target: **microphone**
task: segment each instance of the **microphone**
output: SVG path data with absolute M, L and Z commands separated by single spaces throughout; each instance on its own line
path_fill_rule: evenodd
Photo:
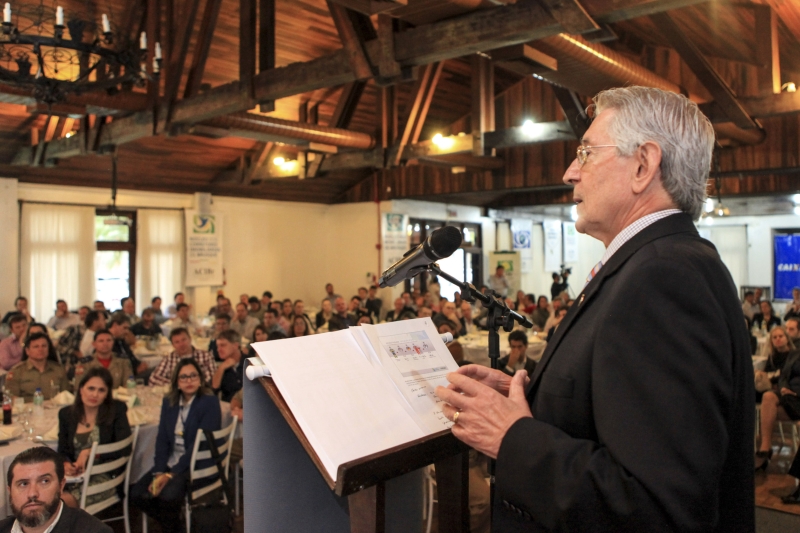
M 380 288 L 392 287 L 407 279 L 411 279 L 427 269 L 428 265 L 451 255 L 460 247 L 462 240 L 461 230 L 452 226 L 446 226 L 433 231 L 425 241 L 405 254 L 403 258 L 383 272 L 378 281 Z

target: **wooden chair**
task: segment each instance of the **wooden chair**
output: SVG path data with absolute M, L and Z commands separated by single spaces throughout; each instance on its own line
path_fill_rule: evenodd
M 190 473 L 189 488 L 193 487 L 197 481 L 218 475 L 218 469 L 216 464 L 202 469 L 196 469 L 196 465 L 199 461 L 212 459 L 211 450 L 200 451 L 201 444 L 207 440 L 202 430 L 198 430 L 194 445 L 190 462 Z M 230 451 L 239 417 L 234 416 L 231 424 L 226 428 L 213 432 L 214 441 L 225 439 L 224 445 L 218 446 L 219 455 L 224 456 L 223 463 L 223 469 L 226 479 L 229 479 Z M 218 478 L 212 483 L 201 488 L 194 490 L 187 494 L 185 505 L 185 512 L 186 532 L 190 533 L 191 523 L 191 504 L 206 495 L 222 486 L 222 480 Z M 223 498 L 227 499 L 223 492 Z
M 124 440 L 109 444 L 101 445 L 95 442 L 92 447 L 83 477 L 83 486 L 81 494 L 80 508 L 93 515 L 121 501 L 123 505 L 123 515 L 103 520 L 107 522 L 123 519 L 126 533 L 130 533 L 129 501 L 128 494 L 130 479 L 131 462 L 135 448 L 139 430 L 139 426 L 135 426 L 131 435 Z M 117 488 L 122 483 L 124 496 L 121 500 L 117 490 L 113 490 L 112 494 L 103 500 L 86 506 L 87 497 Z M 99 464 L 95 463 L 97 456 L 118 452 L 124 449 L 130 445 L 130 454 L 111 461 Z M 124 474 L 101 483 L 91 484 L 91 478 L 96 475 L 115 471 L 125 466 Z

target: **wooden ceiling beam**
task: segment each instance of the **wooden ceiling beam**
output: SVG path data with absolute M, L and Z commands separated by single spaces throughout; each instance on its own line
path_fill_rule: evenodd
M 382 13 L 387 13 L 407 5 L 407 0 L 332 0 L 332 2 L 355 11 L 369 16 Z
M 154 67 L 155 47 L 157 43 L 161 46 L 161 4 L 160 0 L 146 0 L 148 7 L 147 27 L 148 45 L 148 53 L 147 57 L 150 58 L 147 65 L 147 71 L 151 78 L 147 82 L 147 87 L 148 107 L 156 107 L 160 94 L 160 85 L 161 79 L 160 70 L 157 74 Z M 163 64 L 163 47 L 162 49 L 162 66 Z
M 276 62 L 276 48 L 275 44 L 276 40 L 275 26 L 276 22 L 276 4 L 277 0 L 258 0 L 258 68 L 259 73 L 267 71 L 275 68 Z M 274 100 L 268 100 L 260 103 L 260 112 L 265 113 L 273 112 L 275 109 L 275 104 Z
M 105 114 L 115 114 L 121 111 L 138 111 L 146 108 L 147 102 L 144 93 L 130 92 L 123 92 L 112 96 L 104 91 L 96 91 L 87 93 L 67 95 L 64 101 L 58 106 L 65 106 L 65 108 L 82 109 L 81 114 L 86 113 L 86 108 L 93 108 L 92 113 L 99 111 Z M 0 103 L 4 103 L 40 107 L 30 90 L 0 83 Z
M 505 164 L 504 160 L 494 157 L 477 157 L 471 154 L 448 154 L 450 155 L 432 156 L 420 158 L 419 161 L 435 165 L 449 167 L 465 167 L 470 169 L 485 170 L 497 170 L 505 168 Z
M 256 72 L 256 54 L 257 50 L 256 35 L 256 25 L 257 21 L 256 16 L 256 0 L 240 0 L 239 41 L 239 81 L 247 97 L 252 98 L 253 94 L 253 82 Z
M 184 92 L 184 98 L 189 98 L 199 92 L 202 82 L 204 72 L 210 50 L 210 47 L 215 29 L 222 1 L 223 0 L 207 0 L 204 9 L 203 15 L 198 33 L 197 40 L 193 53 L 192 62 L 188 74 L 186 85 Z M 252 47 L 255 48 L 254 42 Z
M 756 59 L 759 64 L 757 73 L 760 94 L 777 94 L 781 92 L 781 77 L 777 19 L 777 15 L 770 5 L 753 4 L 755 19 L 755 36 Z
M 477 156 L 491 155 L 490 150 L 483 145 L 483 133 L 495 130 L 494 66 L 491 59 L 479 54 L 473 54 L 470 59 L 471 65 L 471 127 L 473 139 L 473 154 Z
M 403 114 L 404 120 L 404 127 L 399 137 L 395 142 L 390 152 L 389 161 L 390 165 L 398 165 L 402 159 L 404 150 L 407 144 L 413 143 L 413 134 L 418 129 L 417 125 L 420 121 L 424 122 L 425 117 L 421 115 L 425 102 L 431 97 L 438 81 L 438 76 L 441 72 L 440 64 L 436 63 L 421 68 L 418 78 L 410 93 L 411 97 L 407 104 Z
M 347 129 L 357 108 L 358 104 L 366 86 L 366 82 L 360 81 L 345 84 L 331 119 L 328 125 L 332 127 Z M 306 175 L 310 178 L 315 178 L 318 174 L 326 157 L 326 154 L 318 154 L 308 165 Z
M 555 95 L 564 114 L 574 134 L 577 139 L 582 139 L 591 122 L 585 111 L 585 107 L 581 101 L 577 93 L 566 88 L 554 85 L 549 85 Z
M 186 0 L 185 9 L 177 21 L 177 30 L 174 37 L 173 47 L 170 53 L 168 67 L 166 74 L 166 81 L 164 99 L 169 109 L 175 101 L 177 97 L 184 69 L 197 12 L 199 8 L 200 0 Z M 168 123 L 171 114 L 168 111 Z M 177 3 L 176 0 L 172 0 L 173 4 Z
M 671 43 L 679 55 L 717 102 L 724 110 L 729 119 L 738 127 L 744 129 L 758 129 L 759 125 L 747 112 L 738 101 L 736 96 L 732 90 L 703 55 L 697 47 L 674 20 L 669 13 L 659 13 L 650 16 L 653 21 L 663 32 L 671 37 Z
M 353 71 L 357 79 L 364 80 L 371 78 L 375 74 L 364 50 L 365 36 L 359 33 L 354 18 L 364 16 L 371 27 L 371 22 L 365 15 L 353 11 L 337 3 L 327 0 L 327 5 L 344 49 L 347 53 Z
M 575 34 L 580 34 L 598 30 L 601 28 L 591 17 L 578 0 L 539 0 L 564 29 L 566 33 Z

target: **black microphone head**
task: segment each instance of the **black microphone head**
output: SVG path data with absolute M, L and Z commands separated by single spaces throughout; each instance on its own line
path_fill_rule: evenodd
M 431 234 L 429 239 L 430 243 L 430 250 L 434 253 L 436 257 L 440 259 L 448 257 L 454 253 L 460 246 L 462 242 L 462 236 L 461 232 L 458 228 L 451 226 L 447 226 L 434 230 Z

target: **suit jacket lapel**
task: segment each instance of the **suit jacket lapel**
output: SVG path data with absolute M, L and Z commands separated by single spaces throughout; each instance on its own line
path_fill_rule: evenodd
M 654 223 L 638 233 L 622 246 L 615 253 L 581 292 L 576 299 L 549 342 L 527 388 L 526 393 L 529 400 L 533 398 L 542 374 L 561 341 L 583 311 L 597 293 L 605 280 L 609 278 L 641 248 L 645 245 L 657 239 L 677 233 L 690 232 L 697 232 L 690 216 L 682 213 L 669 216 Z

